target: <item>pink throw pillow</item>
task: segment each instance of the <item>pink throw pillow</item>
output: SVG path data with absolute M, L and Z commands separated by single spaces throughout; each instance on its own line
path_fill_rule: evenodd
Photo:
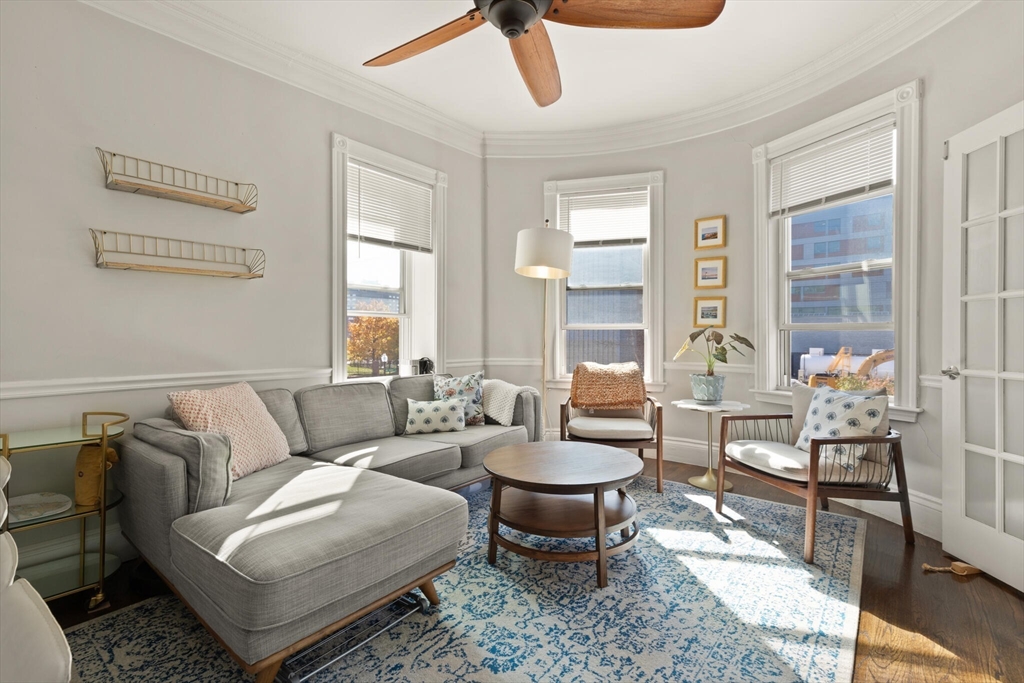
M 279 463 L 289 458 L 289 448 L 286 437 L 257 394 L 246 382 L 209 390 L 194 390 L 168 393 L 168 398 L 176 414 L 188 430 L 228 435 L 231 443 L 231 472 L 233 481 Z

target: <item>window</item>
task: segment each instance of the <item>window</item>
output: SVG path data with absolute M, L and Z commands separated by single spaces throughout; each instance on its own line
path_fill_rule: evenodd
M 335 314 L 333 354 L 334 382 L 350 378 L 398 375 L 415 357 L 432 357 L 439 372 L 444 370 L 438 332 L 443 329 L 440 281 L 442 269 L 440 242 L 444 219 L 445 175 L 335 134 L 335 205 L 336 245 L 334 310 Z
M 661 248 L 653 245 L 661 243 L 661 175 L 653 173 L 619 177 L 546 183 L 546 210 L 557 228 L 571 232 L 575 240 L 571 275 L 554 288 L 555 303 L 551 328 L 556 331 L 555 356 L 553 380 L 563 382 L 571 376 L 576 365 L 585 361 L 608 363 L 634 361 L 639 364 L 653 390 L 658 390 L 663 380 L 663 361 L 661 307 Z
M 788 404 L 790 382 L 811 379 L 848 389 L 885 388 L 893 404 L 893 419 L 916 420 L 916 266 L 919 116 L 919 84 L 914 82 L 759 148 L 754 153 L 756 184 L 759 301 L 767 315 L 759 316 L 757 336 L 762 345 L 754 358 L 758 399 Z

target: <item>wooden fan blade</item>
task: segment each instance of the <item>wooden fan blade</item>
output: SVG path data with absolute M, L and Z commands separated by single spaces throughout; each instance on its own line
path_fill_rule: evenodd
M 715 21 L 724 9 L 725 0 L 554 0 L 543 19 L 576 26 L 599 28 L 670 29 L 703 27 Z
M 533 98 L 539 107 L 545 107 L 557 101 L 561 95 L 561 87 L 559 71 L 548 33 L 542 21 L 537 21 L 529 30 L 518 38 L 509 40 L 512 52 L 520 72 Z
M 368 61 L 363 66 L 387 66 L 404 60 L 422 53 L 447 42 L 487 23 L 480 14 L 475 8 L 463 16 L 447 24 Z

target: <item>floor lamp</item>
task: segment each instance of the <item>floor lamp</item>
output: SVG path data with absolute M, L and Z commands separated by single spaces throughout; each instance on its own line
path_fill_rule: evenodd
M 544 290 L 541 393 L 542 399 L 542 435 L 547 421 L 547 394 L 546 387 L 548 354 L 547 350 L 548 332 L 548 280 L 556 280 L 570 276 L 574 238 L 568 231 L 550 228 L 550 220 L 545 220 L 545 227 L 522 230 L 518 233 L 515 264 L 515 272 L 521 275 L 545 280 Z

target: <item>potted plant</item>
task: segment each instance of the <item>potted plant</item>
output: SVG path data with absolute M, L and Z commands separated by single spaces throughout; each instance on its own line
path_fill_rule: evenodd
M 695 352 L 704 360 L 707 368 L 706 373 L 695 373 L 690 375 L 693 395 L 695 402 L 703 404 L 715 404 L 721 402 L 724 390 L 725 377 L 714 373 L 716 362 L 727 363 L 729 352 L 734 351 L 742 356 L 739 346 L 745 346 L 751 350 L 755 350 L 751 342 L 740 335 L 731 334 L 729 341 L 725 341 L 724 333 L 709 327 L 693 331 L 673 358 L 675 360 L 688 350 Z M 705 341 L 706 353 L 693 345 L 701 338 Z

